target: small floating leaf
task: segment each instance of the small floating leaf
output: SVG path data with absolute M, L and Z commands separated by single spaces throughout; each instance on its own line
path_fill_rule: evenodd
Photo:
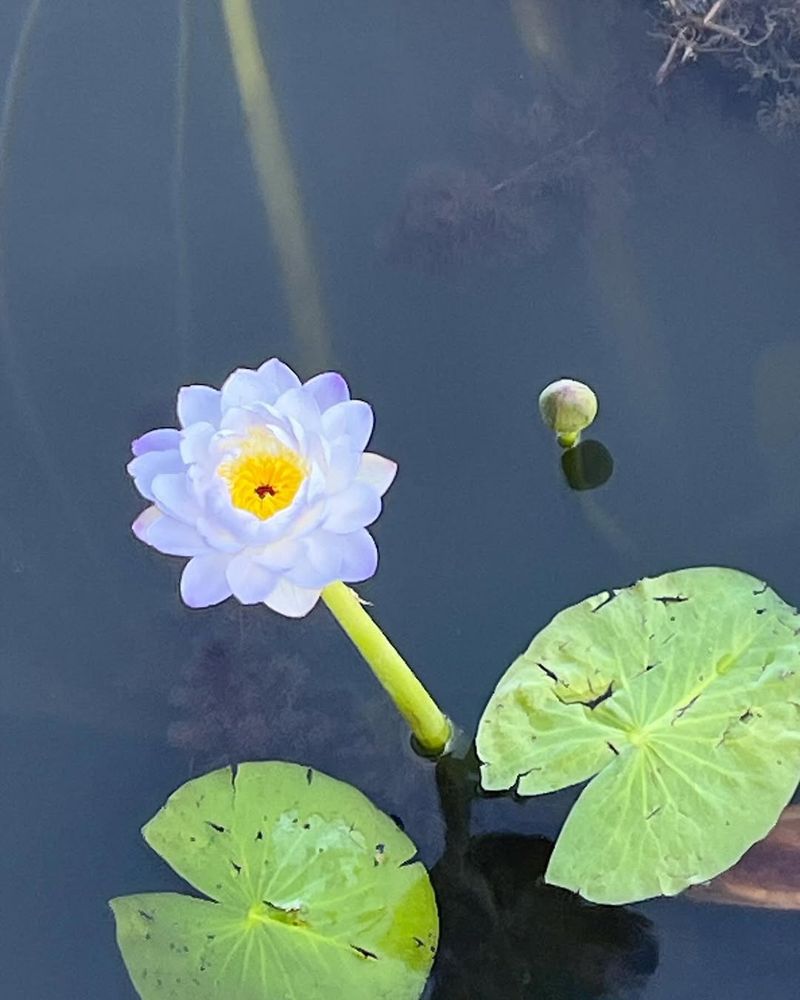
M 725 871 L 773 827 L 796 787 L 800 773 L 800 647 L 798 614 L 763 583 L 737 570 L 707 567 L 678 571 L 589 598 L 557 615 L 502 677 L 481 719 L 477 740 L 484 789 L 515 789 L 524 796 L 547 792 L 590 779 L 565 823 L 547 870 L 547 881 L 573 890 L 598 903 L 624 903 L 662 894 L 670 895 Z
M 117 925 L 117 940 L 132 981 L 143 1000 L 233 1000 L 283 1000 L 287 997 L 322 1000 L 335 994 L 358 1000 L 416 1000 L 423 991 L 437 945 L 438 919 L 434 895 L 423 865 L 410 862 L 417 851 L 407 836 L 357 790 L 316 771 L 291 763 L 264 762 L 217 770 L 182 785 L 142 831 L 149 845 L 209 900 L 171 893 L 154 893 L 122 897 L 110 901 Z

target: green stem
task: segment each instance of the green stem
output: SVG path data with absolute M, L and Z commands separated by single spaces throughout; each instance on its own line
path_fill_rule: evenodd
M 420 747 L 427 753 L 438 757 L 444 752 L 453 734 L 453 727 L 409 666 L 366 611 L 357 594 L 341 581 L 326 586 L 322 592 L 323 601 L 366 661 L 409 725 Z

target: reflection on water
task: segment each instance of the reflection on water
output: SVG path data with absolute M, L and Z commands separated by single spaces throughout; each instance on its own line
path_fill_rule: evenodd
M 788 806 L 776 826 L 764 840 L 754 845 L 735 866 L 706 885 L 693 888 L 690 894 L 699 901 L 800 911 L 800 805 Z
M 641 997 L 658 964 L 658 946 L 650 922 L 630 908 L 591 905 L 569 892 L 543 883 L 553 843 L 540 837 L 509 834 L 470 835 L 471 800 L 477 780 L 475 759 L 469 754 L 465 760 L 444 759 L 436 769 L 446 827 L 446 849 L 431 873 L 440 908 L 441 936 L 432 1000 L 518 1000 L 550 997 L 565 1000 L 591 1000 L 598 997 L 631 1000 Z
M 741 71 L 719 76 L 713 52 L 652 84 L 667 48 L 648 34 L 656 3 L 615 0 L 390 0 L 308 5 L 280 1 L 252 6 L 324 287 L 336 364 L 380 410 L 380 434 L 401 470 L 377 530 L 382 570 L 363 592 L 442 704 L 469 732 L 502 670 L 556 611 L 617 581 L 703 563 L 739 566 L 765 578 L 797 605 L 800 472 L 797 143 L 770 144 L 753 121 L 762 95 L 738 94 Z M 131 436 L 144 426 L 168 426 L 175 382 L 217 382 L 234 367 L 277 355 L 302 369 L 278 252 L 265 228 L 221 7 L 159 0 L 42 4 L 21 65 L 14 56 L 30 0 L 0 4 L 0 75 L 9 80 L 0 147 L 0 242 L 7 299 L 0 412 L 4 475 L 0 483 L 0 748 L 7 813 L 0 848 L 15 864 L 5 880 L 1 987 L 10 1000 L 131 997 L 105 902 L 123 886 L 176 887 L 169 874 L 142 851 L 137 828 L 188 775 L 220 758 L 260 755 L 301 759 L 361 787 L 382 809 L 399 815 L 430 863 L 440 857 L 442 831 L 430 766 L 412 757 L 402 726 L 322 614 L 289 632 L 248 608 L 241 627 L 238 613 L 192 614 L 177 603 L 177 580 L 127 536 L 137 505 L 123 473 Z M 612 913 L 583 905 L 536 880 L 569 804 L 568 795 L 524 804 L 480 800 L 480 832 L 450 838 L 436 875 L 448 892 L 438 996 L 465 996 L 471 980 L 505 998 L 535 986 L 554 998 L 645 993 L 649 1000 L 792 995 L 798 975 L 797 912 L 697 906 L 680 899 Z M 571 491 L 535 409 L 538 387 L 570 370 L 584 373 L 603 401 L 601 439 L 614 461 L 613 473 L 598 490 Z M 782 841 L 777 852 L 730 874 L 729 897 L 790 902 L 795 848 Z M 429 179 L 410 223 L 402 216 L 399 258 L 420 267 L 394 268 L 376 246 L 418 170 Z M 489 983 L 474 957 L 486 953 L 479 927 L 506 961 Z M 42 900 L 69 919 L 42 920 Z

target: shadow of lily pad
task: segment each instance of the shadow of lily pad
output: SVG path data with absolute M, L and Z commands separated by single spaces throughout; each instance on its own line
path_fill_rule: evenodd
M 284 762 L 264 762 L 217 770 L 182 785 L 142 831 L 147 843 L 208 900 L 172 893 L 152 893 L 115 898 L 110 904 L 116 919 L 118 944 L 133 983 L 142 998 L 209 1000 L 280 1000 L 290 995 L 312 1000 L 342 995 L 355 1000 L 415 1000 L 422 994 L 439 938 L 435 898 L 424 866 L 411 862 L 417 851 L 407 836 L 356 789 L 309 768 Z
M 731 569 L 706 567 L 679 571 L 589 598 L 557 615 L 502 677 L 481 719 L 477 740 L 482 786 L 489 791 L 515 788 L 520 795 L 538 794 L 593 779 L 581 794 L 560 835 L 546 873 L 547 882 L 573 890 L 594 902 L 619 903 L 678 893 L 690 885 L 709 880 L 732 865 L 773 827 L 796 787 L 800 770 L 800 647 L 798 615 L 761 581 Z
M 649 920 L 629 908 L 593 906 L 562 889 L 544 884 L 542 879 L 552 848 L 551 841 L 517 834 L 489 834 L 470 838 L 461 851 L 448 851 L 430 872 L 440 901 L 444 945 L 437 961 L 433 1000 L 508 1000 L 512 998 L 608 998 L 633 1000 L 643 995 L 659 961 L 658 945 Z

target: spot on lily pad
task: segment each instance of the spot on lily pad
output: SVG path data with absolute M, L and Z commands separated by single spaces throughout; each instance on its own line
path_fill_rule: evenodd
M 373 1000 L 378 996 L 401 1000 L 417 1000 L 423 991 L 438 941 L 438 917 L 434 895 L 424 866 L 413 860 L 416 850 L 409 838 L 354 788 L 303 766 L 280 762 L 262 762 L 214 771 L 181 786 L 142 831 L 147 843 L 208 900 L 174 893 L 150 893 L 116 898 L 110 902 L 116 920 L 118 944 L 134 986 L 143 1000 L 217 1000 L 281 1000 L 289 995 L 318 1000 L 331 996 L 331 983 L 351 1000 Z M 375 865 L 377 845 L 381 845 L 381 865 Z
M 672 895 L 727 870 L 774 826 L 797 786 L 800 769 L 800 621 L 796 612 L 762 582 L 735 570 L 707 567 L 679 571 L 591 597 L 557 615 L 502 677 L 483 715 L 476 740 L 486 790 L 516 789 L 520 795 L 540 794 L 591 779 L 567 819 L 547 869 L 546 880 L 601 903 L 625 903 L 661 894 Z

